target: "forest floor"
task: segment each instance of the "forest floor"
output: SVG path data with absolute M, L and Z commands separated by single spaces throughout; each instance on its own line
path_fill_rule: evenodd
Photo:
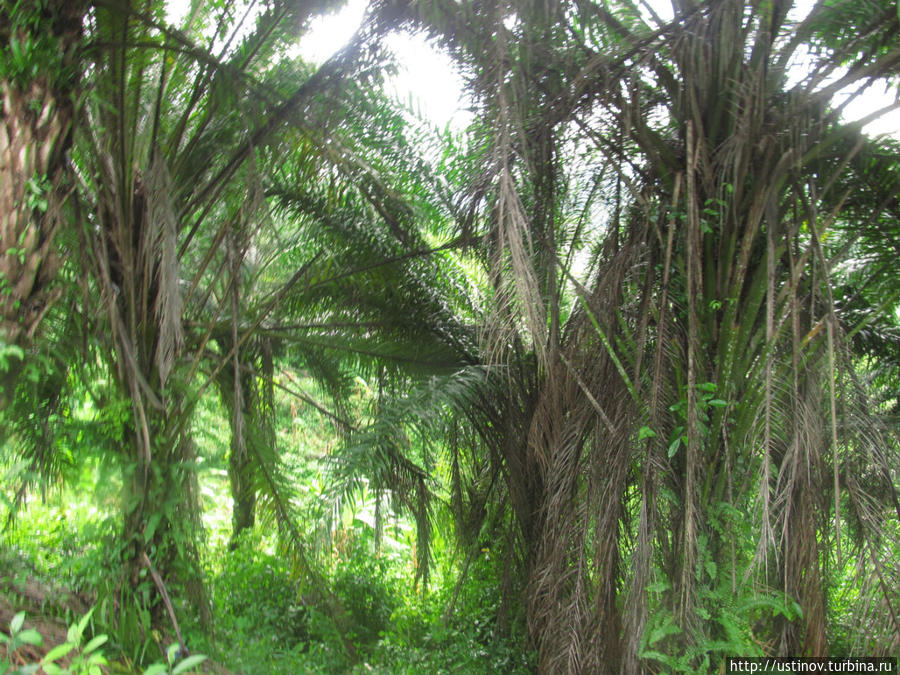
M 24 611 L 26 618 L 20 630 L 34 629 L 43 637 L 40 645 L 26 644 L 18 646 L 13 655 L 9 657 L 6 643 L 0 644 L 0 660 L 8 660 L 13 668 L 39 663 L 53 648 L 68 641 L 69 625 L 90 611 L 91 599 L 67 589 L 50 585 L 33 576 L 23 567 L 10 576 L 8 569 L 0 579 L 0 633 L 10 637 L 10 625 L 15 615 Z M 122 675 L 139 672 L 124 660 L 111 662 L 108 666 L 101 667 L 101 672 Z M 218 675 L 234 675 L 232 671 L 208 659 L 193 672 L 214 673 Z M 56 664 L 65 668 L 71 665 L 71 656 L 54 660 Z

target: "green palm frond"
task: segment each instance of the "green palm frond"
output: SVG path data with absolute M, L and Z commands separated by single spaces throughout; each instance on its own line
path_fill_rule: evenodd
M 359 488 L 361 479 L 369 480 L 370 488 L 390 495 L 395 502 L 414 517 L 417 530 L 417 578 L 427 585 L 431 557 L 430 544 L 433 516 L 433 502 L 444 497 L 434 492 L 440 488 L 434 477 L 441 472 L 436 465 L 446 463 L 432 454 L 441 452 L 444 440 L 452 433 L 450 421 L 452 415 L 470 416 L 489 398 L 492 376 L 481 367 L 469 367 L 444 376 L 434 376 L 417 383 L 408 383 L 402 395 L 386 395 L 377 402 L 377 412 L 369 425 L 351 434 L 344 446 L 330 458 L 332 476 L 338 493 L 347 494 Z M 453 459 L 458 469 L 459 455 Z

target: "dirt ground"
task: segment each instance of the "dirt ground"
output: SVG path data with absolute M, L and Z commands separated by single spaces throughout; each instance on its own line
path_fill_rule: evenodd
M 70 608 L 76 617 L 88 609 L 82 598 L 69 594 L 65 595 L 29 579 L 24 586 L 19 586 L 5 580 L 0 589 L 0 630 L 8 634 L 10 621 L 19 612 L 24 611 L 26 615 L 23 629 L 34 628 L 44 637 L 41 646 L 27 645 L 19 648 L 13 658 L 13 665 L 20 665 L 37 662 L 53 647 L 66 641 L 68 627 L 64 621 L 45 612 L 48 606 L 58 607 L 65 606 Z M 6 645 L 0 645 L 0 655 L 6 656 Z
M 66 621 L 59 617 L 68 613 L 71 622 L 84 615 L 90 608 L 90 600 L 62 589 L 50 587 L 30 578 L 22 584 L 0 576 L 0 630 L 8 636 L 10 622 L 17 613 L 22 611 L 26 613 L 23 629 L 33 628 L 42 635 L 43 639 L 41 646 L 22 645 L 15 653 L 11 663 L 15 667 L 39 662 L 48 651 L 58 645 L 66 642 L 68 629 Z M 218 675 L 235 675 L 221 665 L 208 660 L 195 672 L 214 673 Z M 102 673 L 127 672 L 121 665 L 118 669 L 102 668 Z M 62 667 L 69 665 L 68 659 L 60 659 L 55 662 Z M 0 658 L 6 657 L 6 645 L 0 645 Z

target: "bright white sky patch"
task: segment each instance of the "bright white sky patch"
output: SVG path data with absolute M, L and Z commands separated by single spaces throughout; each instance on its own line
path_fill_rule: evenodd
M 414 35 L 392 34 L 387 41 L 387 46 L 397 55 L 398 73 L 387 80 L 389 91 L 419 116 L 429 120 L 438 127 L 450 126 L 455 129 L 463 129 L 471 122 L 473 117 L 466 100 L 464 83 L 450 57 L 428 42 L 422 34 Z
M 316 64 L 321 64 L 347 43 L 361 24 L 367 5 L 366 0 L 349 0 L 345 6 L 335 13 L 320 16 L 311 21 L 308 31 L 301 37 L 299 46 L 300 52 L 304 59 Z
M 895 84 L 892 93 L 884 82 L 871 84 L 853 98 L 842 112 L 842 119 L 846 122 L 860 121 L 868 116 L 897 102 L 900 93 Z M 878 117 L 861 128 L 864 133 L 871 136 L 889 135 L 900 139 L 900 110 L 895 109 Z M 811 60 L 801 45 L 795 56 L 790 72 L 789 85 L 794 85 L 803 81 L 807 76 L 811 67 Z M 798 23 L 807 17 L 813 6 L 813 0 L 797 0 L 788 14 L 788 19 Z M 854 95 L 858 84 L 837 93 L 833 100 L 834 105 L 839 105 L 848 97 Z M 824 86 L 838 79 L 845 71 L 840 71 L 819 86 Z
M 895 85 L 893 93 L 886 91 L 884 84 L 873 84 L 848 104 L 842 116 L 845 121 L 860 121 L 872 114 L 898 101 L 898 92 Z M 881 115 L 874 120 L 863 126 L 862 131 L 869 136 L 889 135 L 900 139 L 900 109 L 895 108 L 890 111 Z M 836 102 L 840 101 L 842 93 L 846 96 L 850 92 L 839 92 L 836 96 Z
M 430 120 L 435 125 L 441 128 L 449 124 L 454 129 L 462 129 L 472 120 L 465 101 L 463 81 L 449 56 L 432 45 L 420 34 L 392 33 L 384 42 L 396 57 L 397 73 L 387 77 L 387 92 L 412 111 L 415 116 Z M 299 51 L 304 59 L 320 65 L 348 42 L 361 23 L 367 6 L 366 0 L 350 0 L 339 12 L 318 18 L 311 22 L 310 29 L 300 40 Z

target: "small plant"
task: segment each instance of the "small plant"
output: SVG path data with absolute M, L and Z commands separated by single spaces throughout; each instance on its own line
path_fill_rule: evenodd
M 363 535 L 353 539 L 344 559 L 335 571 L 333 578 L 334 590 L 353 619 L 353 627 L 350 632 L 350 637 L 358 646 L 363 648 L 376 642 L 381 634 L 390 627 L 392 613 L 397 607 L 397 599 L 391 588 L 390 571 L 385 560 L 373 555 L 368 546 L 371 542 L 369 533 L 364 531 Z
M 108 663 L 99 648 L 107 641 L 107 635 L 98 635 L 82 647 L 81 643 L 85 629 L 93 612 L 93 608 L 75 624 L 69 625 L 66 642 L 51 648 L 39 663 L 25 664 L 13 669 L 12 661 L 15 651 L 24 645 L 41 646 L 43 639 L 39 632 L 34 629 L 23 629 L 25 612 L 18 612 L 10 622 L 10 637 L 0 634 L 0 642 L 7 645 L 6 658 L 0 662 L 0 672 L 5 674 L 28 675 L 42 669 L 46 675 L 101 675 L 100 667 Z M 67 667 L 58 666 L 57 661 L 74 653 Z
M 24 629 L 25 612 L 18 612 L 10 622 L 10 636 L 0 633 L 0 644 L 6 644 L 6 657 L 0 661 L 0 675 L 30 675 L 41 670 L 47 675 L 102 675 L 101 667 L 109 664 L 100 649 L 109 639 L 105 634 L 99 634 L 81 646 L 84 634 L 94 612 L 93 607 L 82 618 L 68 627 L 66 642 L 53 647 L 38 663 L 23 663 L 17 667 L 13 666 L 14 653 L 24 645 L 41 646 L 43 642 L 41 634 L 33 628 Z M 179 675 L 198 665 L 208 658 L 204 655 L 191 655 L 179 661 L 179 647 L 177 643 L 169 646 L 166 652 L 166 664 L 154 663 L 145 670 L 143 675 Z M 69 665 L 64 667 L 56 662 L 69 657 Z
M 85 629 L 90 620 L 95 608 L 91 608 L 76 624 L 72 624 L 68 629 L 66 642 L 51 649 L 41 662 L 41 666 L 47 675 L 101 675 L 100 666 L 108 663 L 99 648 L 109 640 L 105 634 L 97 635 L 81 648 L 81 643 Z M 54 662 L 68 655 L 75 651 L 68 668 L 62 668 Z
M 308 640 L 308 621 L 307 610 L 299 596 L 299 586 L 292 576 L 289 567 L 279 557 L 255 550 L 253 539 L 242 539 L 241 543 L 229 556 L 220 575 L 214 581 L 213 589 L 216 593 L 216 601 L 231 631 L 249 637 L 253 635 L 267 635 L 273 645 L 291 646 Z
M 46 177 L 34 176 L 28 180 L 26 185 L 27 191 L 27 199 L 29 206 L 33 209 L 43 213 L 47 211 L 49 205 L 47 195 L 50 190 L 50 184 Z M 24 263 L 24 252 L 22 260 Z
M 23 674 L 36 672 L 41 664 L 27 665 L 14 670 L 12 663 L 15 652 L 21 647 L 27 645 L 38 646 L 42 644 L 42 636 L 34 629 L 23 629 L 25 612 L 18 612 L 10 622 L 10 636 L 0 634 L 0 644 L 6 644 L 6 657 L 0 661 L 0 673 L 19 673 Z
M 728 402 L 715 396 L 717 386 L 712 381 L 696 384 L 696 389 L 699 395 L 696 400 L 697 420 L 697 428 L 701 438 L 708 436 L 708 426 L 710 421 L 712 408 L 724 408 L 728 406 Z M 681 444 L 687 445 L 688 439 L 686 430 L 688 422 L 688 408 L 686 392 L 678 402 L 669 407 L 670 411 L 676 414 L 681 423 L 673 429 L 669 437 L 668 453 L 669 459 L 675 456 Z
M 166 650 L 167 664 L 154 663 L 145 670 L 143 675 L 179 675 L 198 665 L 208 658 L 204 655 L 191 655 L 179 661 L 180 651 L 179 643 L 172 643 Z

